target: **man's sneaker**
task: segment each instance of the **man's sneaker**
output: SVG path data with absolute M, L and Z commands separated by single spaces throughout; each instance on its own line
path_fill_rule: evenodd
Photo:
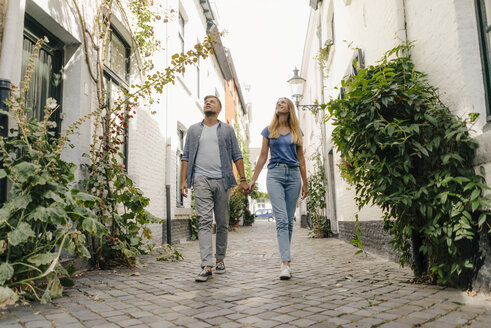
M 291 274 L 291 270 L 290 266 L 283 264 L 281 266 L 281 270 L 280 279 L 283 280 L 288 280 L 290 279 L 292 275 Z
M 216 265 L 215 270 L 217 274 L 222 274 L 226 272 L 226 269 L 223 261 L 219 262 L 217 262 Z
M 204 282 L 208 280 L 212 275 L 211 269 L 210 271 L 209 271 L 203 268 L 200 273 L 196 276 L 195 281 L 198 282 Z

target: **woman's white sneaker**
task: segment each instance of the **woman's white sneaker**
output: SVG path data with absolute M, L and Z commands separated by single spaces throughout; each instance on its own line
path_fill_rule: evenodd
M 281 270 L 280 279 L 283 280 L 288 280 L 290 279 L 292 275 L 291 274 L 291 270 L 290 266 L 286 265 L 282 263 L 281 266 Z

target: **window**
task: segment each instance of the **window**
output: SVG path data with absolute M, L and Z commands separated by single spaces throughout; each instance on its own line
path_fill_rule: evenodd
M 176 204 L 178 207 L 182 207 L 184 202 L 184 198 L 181 193 L 180 191 L 181 185 L 181 166 L 182 156 L 184 148 L 184 138 L 185 134 L 184 130 L 179 127 L 177 128 L 178 142 L 176 154 Z
M 108 44 L 105 49 L 105 57 L 104 61 L 105 67 L 105 73 L 111 76 L 112 79 L 117 80 L 119 84 L 125 84 L 126 88 L 128 86 L 129 78 L 130 50 L 130 48 L 126 42 L 114 31 L 110 31 L 108 38 Z
M 46 36 L 49 40 L 49 43 L 45 43 L 40 50 L 37 58 L 34 72 L 27 92 L 25 96 L 27 108 L 33 108 L 28 117 L 35 117 L 39 120 L 44 119 L 44 108 L 48 97 L 54 98 L 60 106 L 49 119 L 57 124 L 54 131 L 57 136 L 59 135 L 61 119 L 60 120 L 62 93 L 62 76 L 63 54 L 63 43 L 46 30 L 30 16 L 26 14 L 23 43 L 23 50 L 22 79 L 26 73 L 28 62 L 35 44 L 37 40 Z
M 358 73 L 359 69 L 363 69 L 364 67 L 364 60 L 363 53 L 361 49 L 357 48 L 355 53 L 351 61 L 347 74 L 349 81 L 351 81 L 354 76 L 358 75 Z M 338 99 L 343 99 L 345 95 L 346 90 L 344 87 L 340 87 L 339 92 Z
M 121 98 L 124 97 L 124 92 L 129 89 L 129 77 L 130 49 L 126 42 L 114 31 L 110 31 L 108 38 L 108 44 L 105 49 L 104 68 L 104 75 L 106 90 L 107 103 L 109 107 L 113 107 L 116 102 Z M 127 120 L 126 120 L 117 126 L 124 126 L 124 142 L 122 151 L 123 157 L 123 163 L 125 166 L 125 170 L 127 170 L 128 164 L 128 135 Z M 117 119 L 115 114 L 113 114 L 112 119 Z
M 491 120 L 490 98 L 491 96 L 491 47 L 491 0 L 476 0 L 476 7 L 478 26 L 481 54 L 482 70 L 483 74 L 486 106 L 487 110 L 487 121 Z

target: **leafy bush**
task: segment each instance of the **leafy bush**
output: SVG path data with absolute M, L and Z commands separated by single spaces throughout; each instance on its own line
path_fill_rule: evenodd
M 191 193 L 191 197 L 192 197 L 191 201 L 191 205 L 192 213 L 190 220 L 191 230 L 191 240 L 193 240 L 193 241 L 198 239 L 199 225 L 199 221 L 196 213 L 194 196 L 194 192 L 192 189 Z
M 309 175 L 308 184 L 309 193 L 307 198 L 308 214 L 310 217 L 312 224 L 312 230 L 310 235 L 314 237 L 326 237 L 332 234 L 330 227 L 330 222 L 326 214 L 326 198 L 325 200 L 327 183 L 325 175 L 325 171 L 322 164 L 320 153 L 317 152 L 311 157 L 315 163 L 315 168 L 314 173 Z
M 488 188 L 482 175 L 475 172 L 473 161 L 478 144 L 469 134 L 466 121 L 454 115 L 440 100 L 436 89 L 428 84 L 425 73 L 417 71 L 408 54 L 413 44 L 404 44 L 387 52 L 377 65 L 358 70 L 358 74 L 343 81 L 344 97 L 330 101 L 327 106 L 335 127 L 332 138 L 342 158 L 349 159 L 350 170 L 345 170 L 356 190 L 356 200 L 359 208 L 372 203 L 378 205 L 384 212 L 385 227 L 394 237 L 392 245 L 401 255 L 400 264 L 411 263 L 416 276 L 428 275 L 443 285 L 456 285 L 468 283 L 477 259 L 477 232 L 486 223 L 487 215 L 483 211 L 490 207 L 484 192 Z M 411 247 L 415 248 L 415 256 L 411 256 Z
M 234 187 L 231 192 L 230 200 L 229 205 L 230 213 L 229 226 L 231 227 L 235 226 L 236 223 L 238 223 L 244 212 L 244 200 L 245 196 L 240 192 L 240 188 L 238 187 Z
M 69 272 L 59 263 L 63 251 L 88 259 L 90 255 L 86 245 L 86 233 L 100 237 L 108 231 L 99 223 L 91 208 L 99 199 L 71 187 L 74 183 L 76 166 L 61 159 L 60 154 L 66 139 L 56 139 L 50 117 L 57 108 L 56 100 L 48 99 L 43 121 L 39 121 L 34 117 L 29 117 L 30 108 L 26 108 L 24 96 L 27 92 L 38 52 L 44 40 L 36 42 L 20 91 L 15 88 L 8 102 L 11 111 L 1 113 L 11 117 L 17 124 L 17 129 L 12 129 L 10 138 L 0 138 L 0 160 L 3 164 L 0 174 L 0 178 L 7 177 L 10 183 L 9 198 L 0 209 L 0 307 L 16 301 L 18 294 L 45 302 L 62 295 L 62 281 L 69 283 Z
M 138 265 L 137 255 L 146 253 L 146 246 L 145 239 L 151 240 L 151 230 L 146 226 L 150 223 L 162 223 L 162 221 L 154 216 L 145 209 L 150 201 L 125 173 L 123 167 L 117 163 L 116 158 L 111 158 L 109 162 L 97 162 L 98 168 L 91 170 L 92 174 L 82 184 L 87 191 L 98 196 L 99 201 L 94 204 L 94 210 L 100 222 L 107 228 L 110 233 L 93 241 L 94 249 L 92 260 L 97 267 L 104 268 L 122 264 L 131 267 Z

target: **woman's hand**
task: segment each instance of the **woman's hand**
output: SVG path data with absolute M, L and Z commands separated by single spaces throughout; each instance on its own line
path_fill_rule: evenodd
M 248 193 L 251 193 L 253 191 L 256 181 L 252 180 L 251 180 L 250 184 L 249 182 Z
M 304 183 L 302 186 L 301 194 L 302 200 L 306 198 L 308 194 L 308 185 Z

